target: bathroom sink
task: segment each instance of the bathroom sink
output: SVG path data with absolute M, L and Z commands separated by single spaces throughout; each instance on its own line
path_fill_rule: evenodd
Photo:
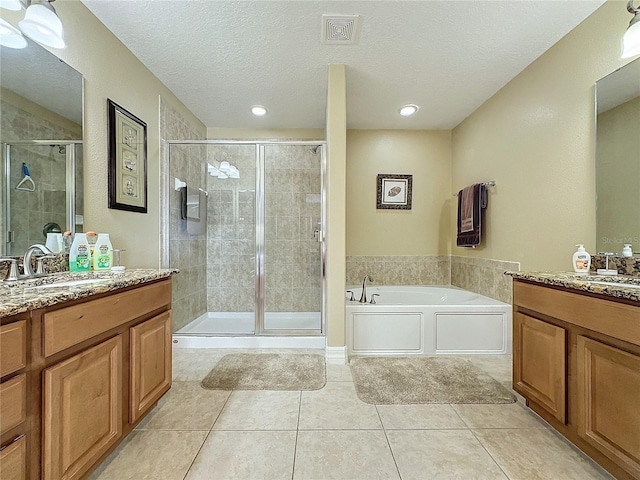
M 109 282 L 112 280 L 108 278 L 94 278 L 92 279 L 88 279 L 76 280 L 61 282 L 57 282 L 35 286 L 30 288 L 37 289 L 62 288 L 81 286 L 89 286 L 93 284 L 97 284 Z

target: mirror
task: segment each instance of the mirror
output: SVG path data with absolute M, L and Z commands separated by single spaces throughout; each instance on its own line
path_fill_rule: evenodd
M 637 59 L 600 80 L 596 84 L 597 124 L 596 155 L 596 242 L 597 252 L 610 252 L 621 254 L 624 244 L 631 244 L 634 252 L 640 252 L 640 59 Z
M 1 221 L 0 255 L 22 255 L 33 243 L 45 243 L 47 232 L 82 230 L 83 221 L 82 150 L 83 126 L 82 75 L 39 45 L 27 39 L 28 45 L 25 49 L 0 48 L 2 67 L 0 71 L 0 142 L 2 146 L 2 179 L 0 193 Z

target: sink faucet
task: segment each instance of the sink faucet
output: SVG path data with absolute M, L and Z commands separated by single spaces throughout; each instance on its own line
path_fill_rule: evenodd
M 32 269 L 31 262 L 33 256 L 36 250 L 40 250 L 48 258 L 53 258 L 53 253 L 45 246 L 41 244 L 34 244 L 29 247 L 26 252 L 24 256 L 23 262 L 24 276 L 21 278 L 29 278 L 37 275 L 40 276 L 44 275 L 44 272 L 40 271 L 34 273 Z
M 359 300 L 359 303 L 367 303 L 366 288 L 366 284 L 367 278 L 370 282 L 374 282 L 373 278 L 366 274 L 363 280 L 361 296 Z

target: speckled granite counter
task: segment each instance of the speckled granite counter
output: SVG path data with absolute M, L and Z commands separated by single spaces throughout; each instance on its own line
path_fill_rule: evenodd
M 639 302 L 640 302 L 640 278 L 623 275 L 613 276 L 587 275 L 581 275 L 568 272 L 550 273 L 552 272 L 505 272 L 505 274 L 517 279 L 553 286 L 563 287 L 569 289 L 582 291 Z
M 104 272 L 96 273 L 76 273 L 64 272 L 51 275 L 41 278 L 20 281 L 12 283 L 6 282 L 0 282 L 0 317 L 12 315 L 94 295 L 167 278 L 178 271 L 174 269 L 134 269 L 119 273 Z M 56 286 L 56 284 L 83 280 L 90 281 L 95 279 L 95 282 L 64 286 Z

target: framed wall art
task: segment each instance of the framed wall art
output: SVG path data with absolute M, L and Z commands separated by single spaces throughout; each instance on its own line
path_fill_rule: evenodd
M 108 98 L 108 149 L 109 175 L 108 179 L 109 195 L 108 208 L 116 209 L 142 213 L 147 213 L 147 124 Z
M 379 174 L 377 177 L 377 209 L 385 209 L 410 210 L 412 205 L 412 175 L 392 174 Z

